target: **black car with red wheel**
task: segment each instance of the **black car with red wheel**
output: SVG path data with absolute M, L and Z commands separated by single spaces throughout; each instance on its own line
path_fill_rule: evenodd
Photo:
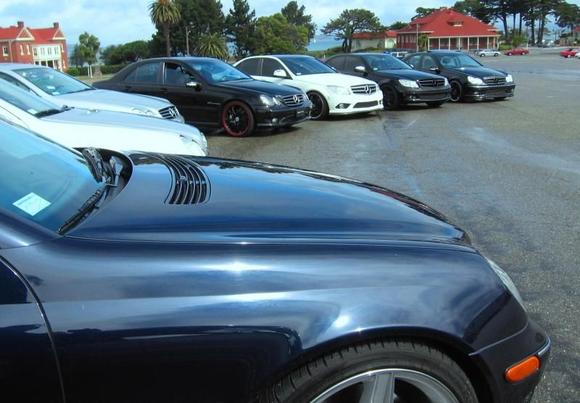
M 310 119 L 311 103 L 302 91 L 293 87 L 274 84 L 254 79 L 225 62 L 213 58 L 191 57 L 175 57 L 149 59 L 137 62 L 126 67 L 109 80 L 97 82 L 94 87 L 160 97 L 170 100 L 179 110 L 187 122 L 206 129 L 223 129 L 228 135 L 238 137 L 250 135 L 257 129 L 271 129 L 286 128 Z

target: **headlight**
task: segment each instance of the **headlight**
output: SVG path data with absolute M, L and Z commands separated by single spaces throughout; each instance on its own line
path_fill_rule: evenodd
M 467 77 L 469 83 L 475 85 L 484 85 L 484 83 L 482 79 L 476 77 L 470 76 Z
M 494 262 L 488 259 L 487 260 L 488 262 L 501 281 L 522 307 L 525 309 L 524 305 L 523 300 L 517 288 L 508 274 L 502 269 Z
M 205 154 L 207 155 L 208 149 L 208 145 L 206 137 L 200 132 L 199 132 L 195 135 L 182 135 L 181 133 L 180 137 L 183 143 L 187 145 L 191 143 L 194 143 L 198 145 L 204 153 Z
M 514 80 L 512 75 L 510 74 L 509 73 L 506 77 L 506 82 L 509 83 L 513 83 Z
M 260 102 L 264 105 L 269 106 L 273 106 L 280 105 L 280 102 L 277 97 L 273 97 L 266 95 L 260 95 Z
M 132 113 L 149 116 L 156 116 L 156 114 L 152 111 L 148 109 L 142 108 L 132 108 L 131 111 Z
M 398 80 L 401 85 L 408 88 L 417 88 L 418 90 L 419 86 L 418 83 L 416 81 L 403 79 L 400 79 Z
M 338 95 L 350 95 L 350 89 L 346 87 L 329 85 L 329 86 L 326 87 L 332 92 Z

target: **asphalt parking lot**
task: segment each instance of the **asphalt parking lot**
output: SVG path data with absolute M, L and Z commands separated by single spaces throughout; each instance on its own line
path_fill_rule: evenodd
M 517 86 L 515 97 L 503 102 L 447 104 L 437 110 L 421 106 L 359 117 L 335 118 L 322 122 L 308 122 L 288 132 L 262 133 L 250 138 L 236 139 L 220 135 L 209 135 L 210 154 L 221 157 L 269 162 L 336 174 L 371 182 L 412 196 L 443 212 L 451 221 L 468 230 L 476 246 L 510 273 L 526 301 L 529 314 L 552 336 L 553 350 L 548 368 L 535 396 L 535 402 L 567 402 L 580 401 L 580 233 L 580 59 L 561 59 L 555 51 L 537 51 L 528 56 L 481 59 L 488 66 L 506 70 L 514 75 Z

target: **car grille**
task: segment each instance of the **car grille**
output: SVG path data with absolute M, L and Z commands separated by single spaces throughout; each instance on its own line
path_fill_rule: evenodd
M 210 184 L 208 179 L 199 165 L 185 157 L 173 155 L 169 155 L 155 154 L 154 156 L 168 167 L 172 177 L 172 185 L 169 193 L 165 201 L 166 204 L 175 204 L 182 205 L 203 203 L 209 200 L 210 192 Z
M 175 106 L 168 106 L 170 107 L 163 108 L 159 110 L 160 115 L 165 119 L 174 119 L 179 116 L 179 112 Z
M 364 85 L 359 85 L 351 86 L 351 91 L 355 94 L 361 94 L 370 95 L 376 93 L 378 87 L 374 84 L 362 84 Z
M 438 79 L 422 79 L 418 81 L 420 87 L 432 88 L 437 87 L 442 87 L 446 84 L 444 79 L 440 79 L 436 78 Z
M 304 102 L 304 95 L 302 94 L 295 94 L 293 95 L 283 96 L 281 99 L 284 105 L 292 107 L 302 105 Z
M 506 79 L 505 77 L 495 76 L 493 77 L 485 77 L 483 80 L 486 84 L 491 85 L 501 85 L 506 84 Z
M 355 109 L 360 108 L 366 108 L 376 106 L 378 105 L 378 101 L 371 101 L 367 102 L 362 102 L 355 104 L 353 108 Z

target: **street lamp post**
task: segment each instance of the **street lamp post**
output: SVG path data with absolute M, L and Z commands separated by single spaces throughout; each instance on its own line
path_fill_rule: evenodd
M 188 57 L 190 54 L 189 39 L 189 35 L 191 31 L 191 26 L 192 28 L 193 23 L 190 22 L 189 24 L 185 26 L 185 30 L 186 48 L 186 53 Z

